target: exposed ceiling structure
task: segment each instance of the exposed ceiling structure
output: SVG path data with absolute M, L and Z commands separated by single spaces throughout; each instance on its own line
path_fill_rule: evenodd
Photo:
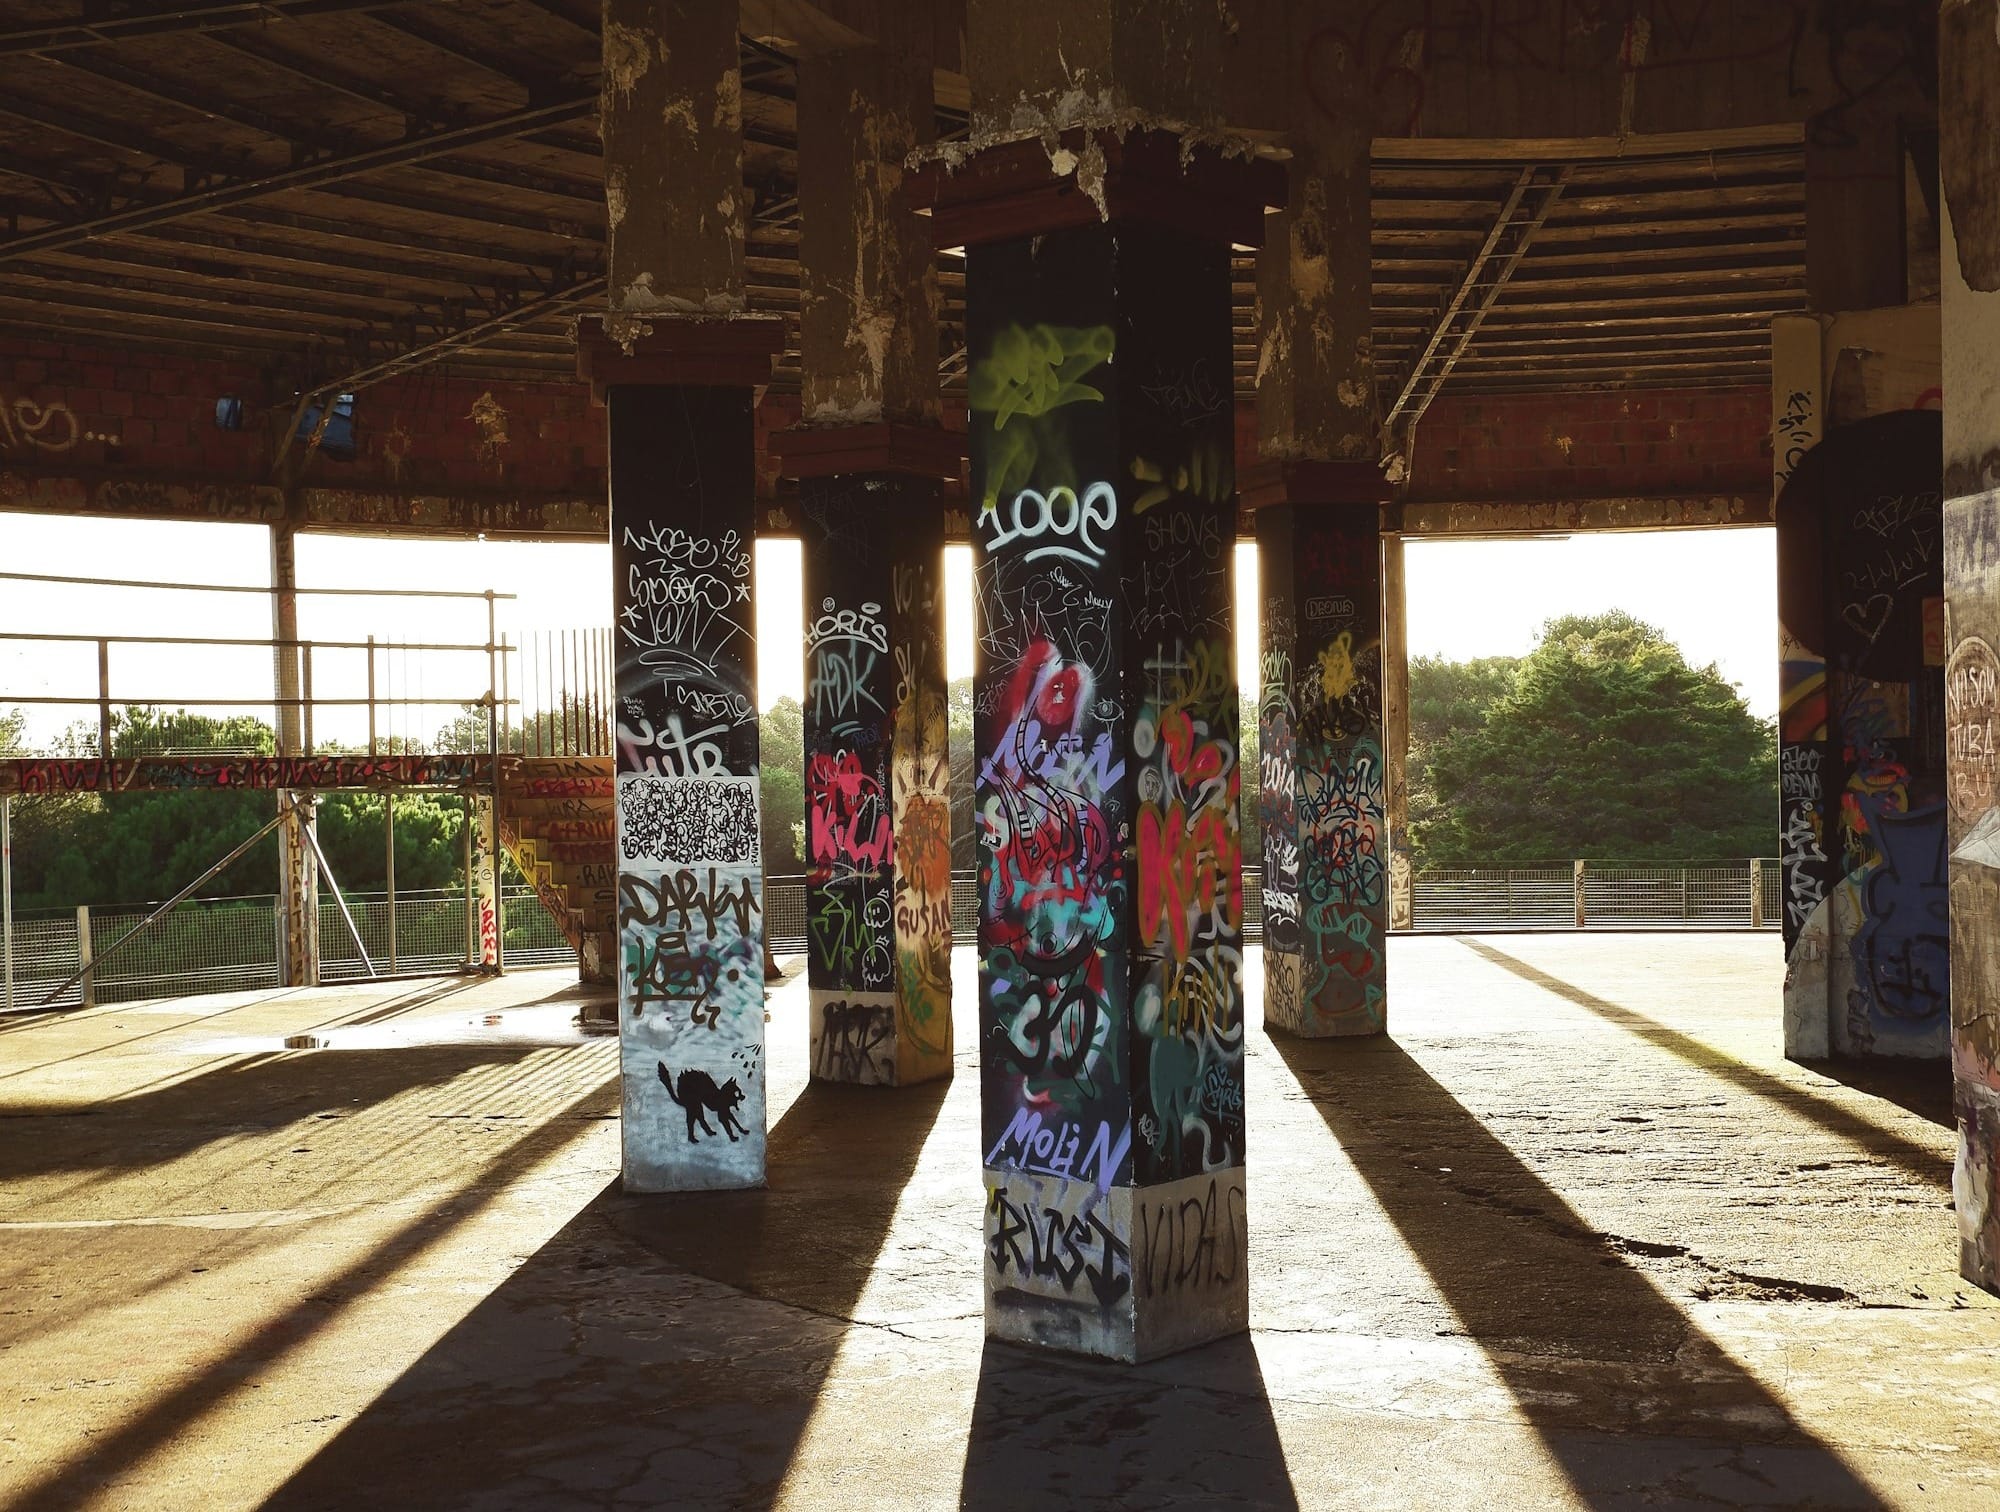
M 0 332 L 52 333 L 252 362 L 302 388 L 356 385 L 433 362 L 488 378 L 567 379 L 574 369 L 568 322 L 602 295 L 605 227 L 596 121 L 598 0 L 185 0 L 176 6 L 91 4 L 27 0 L 0 32 Z M 1771 314 L 1804 307 L 1803 148 L 1780 140 L 1616 161 L 1492 155 L 1469 143 L 1378 144 L 1374 174 L 1374 308 L 1383 403 L 1414 415 L 1438 392 L 1763 382 Z M 794 62 L 747 37 L 743 45 L 745 178 L 755 201 L 747 264 L 752 308 L 795 313 L 798 298 Z M 946 381 L 962 382 L 963 277 L 956 259 L 941 260 Z M 1238 259 L 1236 293 L 1238 390 L 1248 394 L 1255 363 L 1252 263 Z M 779 387 L 798 383 L 796 345 L 777 368 Z M 940 111 L 940 136 L 962 129 L 962 117 Z

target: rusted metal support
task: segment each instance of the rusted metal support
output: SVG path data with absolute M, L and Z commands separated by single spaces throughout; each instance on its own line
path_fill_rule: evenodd
M 1565 189 L 1572 170 L 1566 165 L 1551 169 L 1532 165 L 1523 168 L 1482 244 L 1425 341 L 1384 418 L 1384 435 L 1391 440 L 1385 449 L 1401 457 L 1407 471 L 1410 436 L 1448 378 Z

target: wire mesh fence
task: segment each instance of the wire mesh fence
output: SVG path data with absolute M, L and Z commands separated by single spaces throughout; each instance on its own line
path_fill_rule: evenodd
M 275 895 L 189 900 L 112 954 L 106 954 L 157 905 L 145 904 L 18 917 L 13 925 L 15 1008 L 39 1007 L 54 989 L 84 966 L 81 944 L 87 931 L 92 960 L 102 959 L 88 982 L 71 984 L 51 1006 L 70 1007 L 216 992 L 274 988 L 280 983 L 283 918 Z M 394 907 L 395 950 L 390 950 L 390 906 L 386 892 L 347 894 L 347 905 L 377 974 L 455 971 L 468 961 L 467 906 L 462 889 L 399 892 Z M 530 888 L 509 889 L 503 894 L 504 962 L 514 965 L 558 964 L 575 960 L 575 951 Z M 320 901 L 321 980 L 330 983 L 367 978 L 368 970 L 332 896 L 324 893 Z
M 1413 878 L 1412 928 L 1420 933 L 1523 929 L 1778 928 L 1782 918 L 1780 864 L 1767 859 L 1726 863 L 1557 863 L 1527 866 L 1428 868 Z M 190 900 L 123 948 L 92 973 L 91 1000 L 100 1003 L 277 986 L 284 923 L 275 896 Z M 348 910 L 377 973 L 429 973 L 456 970 L 468 960 L 466 899 L 461 889 L 399 892 L 392 916 L 387 893 L 349 893 Z M 101 956 L 149 912 L 151 904 L 16 917 L 13 932 L 15 1007 L 34 1007 L 84 963 L 79 947 L 86 921 L 93 958 Z M 518 966 L 566 963 L 576 952 L 530 888 L 510 886 L 503 895 L 505 963 Z M 809 932 L 805 877 L 794 875 L 766 879 L 764 917 L 772 950 L 781 955 L 803 952 Z M 323 893 L 320 906 L 321 979 L 333 983 L 366 978 L 367 969 L 333 897 Z M 954 872 L 950 885 L 954 942 L 968 945 L 977 939 L 977 879 L 973 872 Z M 1243 939 L 1261 941 L 1261 877 L 1258 867 L 1243 870 Z M 84 1003 L 85 986 L 75 983 L 53 1007 Z
M 1428 868 L 1413 876 L 1412 930 L 1424 932 L 1579 928 L 1619 929 L 1642 928 L 1778 928 L 1781 919 L 1779 862 L 1768 860 L 1713 863 L 1585 863 L 1580 874 L 1576 862 L 1507 867 Z M 780 955 L 804 950 L 808 931 L 804 876 L 778 876 L 766 880 L 766 912 L 771 948 Z M 957 871 L 950 880 L 954 943 L 971 944 L 977 940 L 977 877 L 972 871 Z M 1261 868 L 1245 866 L 1242 873 L 1242 929 L 1245 943 L 1262 941 Z M 1584 882 L 1580 909 L 1577 887 L 1579 874 Z
M 1510 929 L 1779 928 L 1779 863 L 1773 858 L 1738 861 L 1673 863 L 1567 862 L 1514 866 L 1426 868 L 1413 877 L 1411 928 L 1420 932 L 1467 932 Z

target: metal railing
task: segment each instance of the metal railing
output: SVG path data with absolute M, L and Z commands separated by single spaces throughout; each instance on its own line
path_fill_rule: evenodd
M 1430 933 L 1528 929 L 1777 928 L 1782 918 L 1778 862 L 1764 860 L 1732 863 L 1602 863 L 1426 869 L 1414 878 L 1413 929 Z M 277 986 L 283 919 L 274 895 L 189 901 L 71 990 L 57 1007 Z M 12 932 L 15 1004 L 30 1007 L 145 916 L 150 904 L 16 916 Z M 458 888 L 399 893 L 393 905 L 396 971 L 441 974 L 466 965 L 466 897 Z M 504 894 L 505 959 L 511 966 L 574 961 L 576 952 L 530 888 L 509 885 Z M 772 949 L 781 955 L 803 952 L 808 935 L 804 876 L 769 877 L 765 889 L 765 922 Z M 321 980 L 331 983 L 365 978 L 366 970 L 332 898 L 321 898 Z M 377 970 L 388 969 L 391 902 L 384 892 L 346 894 L 349 909 Z M 976 941 L 977 899 L 974 873 L 954 872 L 951 887 L 954 942 Z M 1261 941 L 1261 879 L 1257 868 L 1244 868 L 1244 941 Z
M 218 754 L 212 732 L 206 745 L 190 746 L 191 728 L 169 716 L 147 720 L 134 715 L 172 709 L 210 715 L 225 730 L 232 718 L 264 718 L 287 755 L 365 746 L 370 755 L 430 750 L 433 719 L 448 710 L 445 728 L 454 750 L 491 751 L 494 725 L 505 725 L 515 704 L 507 690 L 516 649 L 497 631 L 497 605 L 515 596 L 494 592 L 341 588 L 283 589 L 284 596 L 452 601 L 485 606 L 484 640 L 417 640 L 85 634 L 0 630 L 0 648 L 30 648 L 45 688 L 0 690 L 0 708 L 90 712 L 51 741 L 45 736 L 17 754 L 107 758 L 117 755 Z M 271 587 L 93 579 L 0 571 L 0 581 L 127 588 L 179 593 L 281 595 Z M 171 687 L 138 669 L 150 653 L 171 655 Z M 198 689 L 188 669 L 196 661 L 226 692 Z M 270 692 L 245 693 L 254 680 L 266 681 Z M 483 715 L 461 726 L 458 716 Z
M 276 988 L 284 918 L 275 895 L 191 900 L 163 918 L 50 1006 L 71 1007 L 226 991 Z M 154 906 L 144 904 L 17 916 L 13 930 L 15 1003 L 22 1008 L 40 1005 L 46 995 L 114 942 Z M 459 888 L 400 892 L 394 903 L 396 971 L 403 974 L 443 974 L 467 966 L 466 898 Z M 509 887 L 504 894 L 505 958 L 510 966 L 574 962 L 575 951 L 529 887 Z M 320 899 L 321 981 L 331 983 L 368 977 L 333 898 Z M 386 971 L 391 957 L 387 893 L 348 893 L 345 900 L 378 971 Z
M 518 724 L 503 735 L 504 748 L 526 756 L 611 756 L 615 679 L 612 635 L 608 628 L 529 631 L 518 649 L 502 639 L 502 696 L 510 691 L 505 679 L 512 675 L 518 678 Z
M 1682 863 L 1577 861 L 1524 865 L 1426 868 L 1413 877 L 1411 928 L 1418 932 L 1471 932 L 1514 929 L 1777 928 L 1782 921 L 1780 864 L 1776 859 L 1760 858 L 1735 861 Z
M 1428 868 L 1413 876 L 1412 932 L 1442 933 L 1542 929 L 1777 929 L 1782 919 L 1780 866 L 1775 858 L 1740 861 L 1673 863 L 1567 862 L 1528 866 Z M 794 875 L 767 878 L 765 910 L 771 949 L 781 954 L 804 951 L 807 937 L 805 877 Z M 955 870 L 950 881 L 954 943 L 971 945 L 977 938 L 977 889 L 975 873 Z M 1252 944 L 1262 939 L 1261 868 L 1243 868 L 1243 940 Z

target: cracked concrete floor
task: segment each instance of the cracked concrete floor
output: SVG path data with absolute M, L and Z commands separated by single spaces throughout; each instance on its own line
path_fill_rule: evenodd
M 1218 1506 L 2000 1505 L 2000 1303 L 1956 1279 L 1943 1069 L 1891 1074 L 1787 1064 L 1778 1054 L 1778 941 L 1745 935 L 1416 937 L 1392 942 L 1392 1039 L 1343 1045 L 1250 1038 L 1252 1335 L 1133 1370 L 981 1346 L 978 1157 L 969 952 L 959 952 L 961 1073 L 947 1089 L 805 1088 L 805 992 L 795 977 L 772 997 L 771 1189 L 760 1193 L 629 1199 L 618 1192 L 614 1046 L 572 1027 L 578 992 L 559 974 L 180 1000 L 0 1026 L 0 1505 L 34 1507 Z

